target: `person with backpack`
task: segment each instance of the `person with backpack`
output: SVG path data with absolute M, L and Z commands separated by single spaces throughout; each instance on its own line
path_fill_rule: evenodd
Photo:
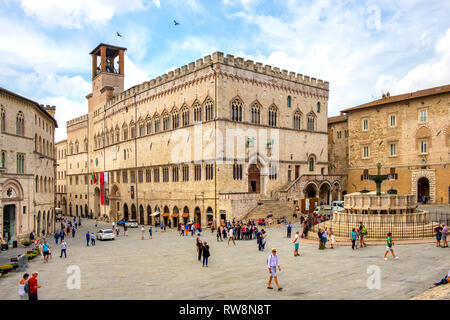
M 90 234 L 88 230 L 85 236 L 86 240 L 86 244 L 88 248 L 89 246 L 90 238 Z
M 360 238 L 360 247 L 366 247 L 365 239 L 367 234 L 367 230 L 365 226 L 361 220 L 359 228 Z
M 50 248 L 51 248 L 48 242 L 49 241 L 45 241 L 45 242 L 42 247 L 43 249 L 44 263 L 47 263 L 48 261 L 49 256 L 50 252 Z
M 19 293 L 18 291 L 21 300 L 28 300 L 28 298 L 29 286 L 27 280 L 28 282 L 29 274 L 27 273 L 25 273 L 19 283 Z
M 91 233 L 91 245 L 94 246 L 95 246 L 95 239 L 96 241 L 94 233 Z
M 149 229 L 149 239 L 152 239 L 152 227 L 150 224 Z
M 441 241 L 442 235 L 442 231 L 443 229 L 440 224 L 433 230 L 435 231 L 436 243 L 436 247 L 441 247 L 440 243 Z
M 400 257 L 396 256 L 395 256 L 392 246 L 393 248 L 393 242 L 391 236 L 392 238 L 392 233 L 389 232 L 387 235 L 386 244 L 386 251 L 384 255 L 384 260 L 387 260 L 387 255 L 389 251 L 391 252 L 394 258 L 394 259 L 398 259 Z

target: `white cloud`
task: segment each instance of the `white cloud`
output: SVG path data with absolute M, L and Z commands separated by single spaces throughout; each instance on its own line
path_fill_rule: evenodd
M 435 48 L 436 52 L 436 56 L 426 63 L 421 64 L 415 67 L 400 79 L 394 76 L 381 74 L 378 79 L 376 85 L 377 93 L 380 97 L 382 92 L 389 92 L 392 94 L 396 94 L 409 92 L 428 88 L 443 85 L 450 84 L 450 27 L 438 42 Z
M 448 25 L 445 13 L 450 9 L 449 3 L 435 2 L 426 5 L 419 1 L 404 2 L 383 0 L 362 2 L 323 0 L 308 2 L 292 1 L 285 2 L 282 13 L 275 14 L 262 14 L 251 9 L 234 13 L 227 17 L 237 19 L 247 27 L 256 26 L 256 32 L 239 47 L 240 52 L 252 51 L 256 48 L 264 48 L 265 54 L 257 56 L 254 60 L 293 71 L 330 82 L 329 115 L 337 114 L 339 110 L 372 100 L 376 91 L 377 78 L 383 73 L 390 77 L 415 67 L 414 62 L 423 61 L 427 57 L 424 53 L 435 45 L 436 39 L 434 35 L 440 32 L 439 25 L 427 23 L 428 17 L 433 14 L 433 21 L 441 21 Z M 437 82 L 448 78 L 448 64 L 436 62 L 430 66 L 426 65 L 415 71 L 419 74 L 428 74 L 424 78 L 433 79 Z M 441 57 L 447 57 L 442 49 Z M 428 85 L 431 81 L 421 83 Z M 438 70 L 446 67 L 446 71 Z M 441 43 L 442 48 L 448 48 Z M 236 1 L 226 0 L 228 3 Z
M 143 70 L 139 68 L 125 55 L 125 81 L 124 86 L 125 90 L 135 85 L 140 84 L 144 82 L 149 80 L 148 74 Z
M 56 96 L 52 97 L 47 97 L 39 100 L 40 103 L 44 104 L 55 105 L 56 109 L 55 117 L 58 123 L 58 127 L 55 131 L 55 141 L 57 142 L 63 140 L 67 138 L 66 123 L 68 121 L 88 113 L 88 108 L 87 101 L 83 98 L 78 100 L 65 97 L 61 96 Z
M 141 10 L 147 10 L 147 3 L 143 0 L 80 0 L 72 1 L 50 0 L 21 0 L 21 4 L 23 9 L 26 14 L 35 18 L 45 25 L 50 26 L 61 26 L 67 28 L 72 28 L 81 29 L 83 25 L 102 25 L 109 21 L 114 15 Z

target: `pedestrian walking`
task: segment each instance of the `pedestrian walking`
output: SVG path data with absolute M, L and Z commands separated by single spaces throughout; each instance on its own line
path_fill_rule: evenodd
M 258 231 L 257 235 L 257 239 L 258 249 L 259 251 L 263 251 L 263 235 L 261 231 Z
M 365 247 L 367 246 L 365 242 L 366 237 L 367 233 L 367 230 L 365 226 L 361 220 L 359 229 L 360 237 L 360 248 Z
M 44 263 L 47 263 L 49 258 L 50 248 L 50 246 L 48 242 L 49 241 L 45 241 L 42 247 L 43 251 L 44 261 Z
M 38 284 L 37 278 L 38 276 L 38 272 L 35 272 L 31 275 L 33 276 L 28 280 L 29 290 L 28 294 L 29 300 L 38 300 L 38 289 L 42 287 L 39 285 Z
M 60 237 L 60 233 L 56 231 L 54 235 L 56 245 L 57 243 L 58 245 L 58 241 Z
M 353 228 L 351 234 L 352 249 L 355 250 L 357 236 L 357 232 L 356 232 L 355 228 Z M 357 250 L 357 247 L 356 248 Z
M 335 244 L 336 246 L 336 241 L 333 230 L 332 229 L 331 227 L 330 229 L 330 239 L 331 249 L 334 249 Z
M 124 231 L 124 236 L 127 236 L 127 230 L 128 228 L 126 224 L 123 225 Z
M 141 231 L 141 240 L 144 240 L 145 236 L 145 230 L 144 226 L 142 226 Z
M 28 300 L 27 290 L 30 291 L 29 290 L 29 286 L 27 283 L 29 277 L 29 273 L 25 273 L 19 283 L 19 291 L 18 289 L 19 296 L 21 300 Z M 27 287 L 27 289 L 26 289 L 25 287 Z
M 157 232 L 159 223 L 155 222 L 155 232 Z
M 292 225 L 289 221 L 286 226 L 287 226 L 287 238 L 291 238 Z
M 95 246 L 95 243 L 96 239 L 94 233 L 91 233 L 91 245 L 94 246 Z
M 210 253 L 209 246 L 207 243 L 208 242 L 204 242 L 202 247 L 203 263 L 203 267 L 208 267 L 208 258 L 210 257 Z
M 324 247 L 323 248 L 322 236 L 323 230 L 320 228 L 319 227 L 318 233 L 319 245 L 318 249 L 323 249 Z
M 272 248 L 272 252 L 269 256 L 267 260 L 267 265 L 269 272 L 270 276 L 269 277 L 267 289 L 274 289 L 271 286 L 272 279 L 273 279 L 279 291 L 283 289 L 279 286 L 279 285 L 277 277 L 277 267 L 280 272 L 281 272 L 281 268 L 279 262 L 278 256 L 277 255 L 276 248 Z
M 191 237 L 194 236 L 195 230 L 195 226 L 193 223 L 191 226 L 190 232 L 191 230 Z
M 119 237 L 120 229 L 117 225 L 115 228 L 117 236 L 118 237 Z
M 152 239 L 152 227 L 150 224 L 149 229 L 149 239 Z
M 231 240 L 232 241 L 233 241 L 234 246 L 235 244 L 234 231 L 232 227 L 229 229 L 228 240 L 228 246 Z
M 293 240 L 294 246 L 294 256 L 299 256 L 298 250 L 299 248 L 299 243 L 300 235 L 298 230 L 295 235 Z
M 72 236 L 74 239 L 76 231 L 76 227 L 74 225 L 72 228 Z
M 198 255 L 198 259 L 199 263 L 201 261 L 202 251 L 202 242 L 200 238 L 198 236 L 196 240 L 196 246 Z
M 180 229 L 181 231 L 180 236 L 184 236 L 185 228 L 184 224 L 181 224 Z
M 217 227 L 217 232 L 216 237 L 218 242 L 219 240 L 220 238 L 220 241 L 224 241 L 222 239 L 222 234 L 221 227 L 219 227 L 218 229 Z
M 65 236 L 64 228 L 62 228 L 60 232 L 60 237 L 61 241 L 64 240 Z
M 261 230 L 262 236 L 262 251 L 266 250 L 265 249 L 267 235 L 264 229 Z
M 389 232 L 387 235 L 386 244 L 386 251 L 384 255 L 384 260 L 387 260 L 387 255 L 389 251 L 390 251 L 395 260 L 399 258 L 397 255 L 396 257 L 393 250 L 393 244 L 394 244 L 391 237 L 392 237 L 392 233 Z
M 63 252 L 65 257 L 66 259 L 67 257 L 66 251 L 67 247 L 67 244 L 64 239 L 63 241 L 62 239 L 61 246 L 61 251 L 60 258 L 62 258 Z
M 112 224 L 112 230 L 115 230 L 115 222 L 113 219 Z
M 88 248 L 89 245 L 90 239 L 90 234 L 88 230 L 85 236 L 86 240 L 86 244 Z

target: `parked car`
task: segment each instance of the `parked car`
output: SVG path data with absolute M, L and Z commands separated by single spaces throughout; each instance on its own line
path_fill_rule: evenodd
M 97 240 L 115 240 L 115 236 L 113 230 L 109 229 L 101 229 L 103 230 L 99 230 L 96 236 Z
M 332 211 L 344 211 L 344 201 L 332 201 Z
M 129 220 L 126 225 L 128 226 L 126 227 L 134 228 L 138 228 L 139 226 L 137 220 Z

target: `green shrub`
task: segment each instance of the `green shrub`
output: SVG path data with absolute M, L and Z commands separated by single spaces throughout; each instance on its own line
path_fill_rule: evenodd
M 32 243 L 30 242 L 32 241 L 26 240 L 22 242 L 22 246 L 23 244 L 26 248 L 27 247 Z

